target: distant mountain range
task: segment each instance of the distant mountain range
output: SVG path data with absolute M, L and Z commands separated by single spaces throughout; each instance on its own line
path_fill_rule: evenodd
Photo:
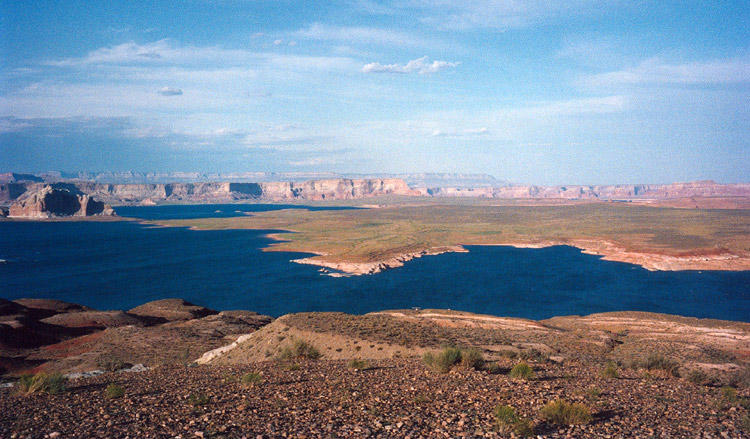
M 581 185 L 550 186 L 512 185 L 487 175 L 461 174 L 409 174 L 396 178 L 348 178 L 302 179 L 312 174 L 273 174 L 257 173 L 210 175 L 198 174 L 138 174 L 134 173 L 78 174 L 75 179 L 60 173 L 48 173 L 39 175 L 8 173 L 0 175 L 0 205 L 8 205 L 51 187 L 113 205 L 130 204 L 157 204 L 161 202 L 205 203 L 244 200 L 272 201 L 357 199 L 389 195 L 408 197 L 455 197 L 533 200 L 588 200 L 649 202 L 658 201 L 659 205 L 675 207 L 726 208 L 750 208 L 750 183 L 722 184 L 710 181 L 664 184 Z M 101 181 L 114 181 L 174 179 L 185 177 L 181 182 L 159 183 L 105 183 Z M 214 177 L 218 180 L 204 182 L 192 180 Z M 313 174 L 318 177 L 329 174 Z
M 222 173 L 174 172 L 164 173 L 126 171 L 128 172 L 67 172 L 51 171 L 46 173 L 32 174 L 6 173 L 0 175 L 0 183 L 9 183 L 25 181 L 38 182 L 78 182 L 82 181 L 112 184 L 153 184 L 223 182 L 237 183 L 286 182 L 301 182 L 313 180 L 348 179 L 403 179 L 411 188 L 444 187 L 471 188 L 504 186 L 510 184 L 506 181 L 499 180 L 489 174 L 431 173 L 378 174 L 345 174 L 326 172 L 313 173 L 291 172 L 284 173 L 266 172 Z

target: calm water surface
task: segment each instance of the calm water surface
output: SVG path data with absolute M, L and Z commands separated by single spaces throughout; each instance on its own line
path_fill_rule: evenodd
M 499 315 L 539 319 L 553 316 L 620 310 L 638 310 L 723 319 L 750 321 L 750 272 L 651 272 L 634 265 L 605 261 L 566 246 L 532 249 L 471 246 L 468 253 L 451 253 L 417 259 L 400 268 L 369 276 L 338 278 L 320 275 L 317 267 L 289 262 L 307 254 L 260 251 L 271 241 L 263 236 L 269 231 L 192 231 L 181 228 L 153 228 L 134 222 L 30 222 L 0 221 L 0 296 L 5 298 L 44 297 L 80 303 L 100 309 L 126 309 L 157 298 L 178 297 L 216 309 L 248 309 L 276 316 L 297 311 L 339 311 L 361 313 L 385 309 L 417 307 L 446 308 Z M 245 212 L 291 207 L 274 205 L 205 205 L 118 208 L 118 214 L 146 218 L 188 218 L 241 215 Z

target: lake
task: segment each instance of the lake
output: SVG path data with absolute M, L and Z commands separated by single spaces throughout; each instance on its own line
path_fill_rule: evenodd
M 264 236 L 271 231 L 236 230 L 214 231 L 193 231 L 182 228 L 151 227 L 132 221 L 99 222 L 91 221 L 38 222 L 0 221 L 0 296 L 11 299 L 26 297 L 52 298 L 83 304 L 99 309 L 127 309 L 151 300 L 176 297 L 219 310 L 246 309 L 275 316 L 299 311 L 340 311 L 359 314 L 377 310 L 403 308 L 445 308 L 497 315 L 541 319 L 553 316 L 623 310 L 635 310 L 743 321 L 750 321 L 750 271 L 738 272 L 701 271 L 651 272 L 634 265 L 600 260 L 598 256 L 583 254 L 576 248 L 561 246 L 538 249 L 522 249 L 500 246 L 468 246 L 469 253 L 452 253 L 424 257 L 375 275 L 338 278 L 321 275 L 317 267 L 289 262 L 309 254 L 261 251 L 272 241 Z M 247 205 L 117 207 L 118 214 L 153 219 L 243 215 L 247 212 L 305 206 Z

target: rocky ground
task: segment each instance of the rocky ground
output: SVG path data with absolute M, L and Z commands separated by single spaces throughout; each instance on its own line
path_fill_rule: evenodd
M 599 368 L 586 364 L 531 363 L 537 376 L 530 380 L 513 380 L 505 374 L 515 362 L 502 359 L 495 373 L 459 367 L 444 375 L 430 370 L 418 359 L 372 361 L 366 370 L 355 370 L 342 361 L 325 360 L 284 363 L 270 361 L 240 366 L 164 366 L 142 373 L 112 373 L 71 381 L 67 391 L 57 395 L 37 394 L 22 396 L 9 389 L 0 390 L 0 437 L 14 438 L 72 437 L 79 438 L 111 438 L 212 437 L 216 438 L 329 437 L 510 437 L 497 430 L 493 410 L 497 405 L 509 405 L 531 422 L 535 436 L 552 438 L 575 437 L 681 437 L 741 438 L 748 434 L 746 402 L 738 398 L 731 403 L 718 388 L 703 386 L 663 374 L 623 370 L 618 378 L 602 378 Z M 571 426 L 543 422 L 540 411 L 547 402 L 558 399 L 582 403 L 589 408 L 594 418 L 588 424 Z M 123 397 L 111 399 L 106 396 L 106 386 L 115 382 L 125 390 Z M 240 377 L 250 372 L 261 374 L 261 381 L 244 385 Z
M 332 437 L 509 437 L 516 434 L 498 427 L 493 410 L 499 405 L 510 405 L 538 437 L 699 437 L 738 438 L 750 435 L 750 324 L 636 312 L 560 317 L 539 321 L 439 310 L 391 310 L 357 316 L 340 313 L 299 313 L 273 319 L 247 311 L 215 311 L 176 299 L 151 302 L 127 311 L 100 311 L 59 301 L 25 299 L 0 302 L 0 352 L 6 372 L 0 391 L 0 438 L 59 438 Z M 58 393 L 24 392 L 16 377 L 23 372 L 82 372 L 100 369 L 99 375 L 69 376 L 66 390 Z M 478 367 L 456 365 L 447 373 L 439 373 L 425 364 L 422 354 L 440 352 L 446 344 L 479 351 L 484 359 Z M 559 399 L 585 405 L 593 418 L 580 425 L 557 425 L 540 413 L 545 404 Z M 535 370 L 533 379 L 513 379 L 508 374 L 513 366 L 524 360 Z M 288 355 L 300 344 L 311 346 L 321 355 L 317 360 Z M 146 371 L 110 371 L 141 362 Z M 111 385 L 120 386 L 123 395 L 111 395 Z M 603 374 L 608 362 L 616 373 Z

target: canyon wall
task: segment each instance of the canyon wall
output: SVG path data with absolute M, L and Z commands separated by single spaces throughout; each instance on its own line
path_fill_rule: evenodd
M 460 188 L 455 187 L 411 188 L 403 179 L 393 178 L 351 179 L 338 178 L 300 182 L 289 181 L 283 182 L 243 183 L 225 182 L 149 184 L 110 184 L 91 182 L 76 182 L 54 183 L 52 187 L 88 195 L 108 204 L 150 204 L 164 201 L 181 202 L 229 202 L 243 200 L 276 201 L 309 200 L 336 200 L 355 199 L 387 195 L 441 197 L 465 197 L 511 199 L 624 200 L 668 200 L 695 197 L 741 197 L 750 198 L 750 183 L 730 184 L 719 184 L 711 181 L 665 184 L 643 184 L 584 186 L 580 185 L 560 186 L 512 185 L 496 187 Z M 0 183 L 0 205 L 7 205 L 26 194 L 41 190 L 49 184 L 26 180 L 4 183 Z
M 570 186 L 510 186 L 466 189 L 462 188 L 424 188 L 419 190 L 423 195 L 437 197 L 443 196 L 456 197 L 470 197 L 516 199 L 545 198 L 580 199 L 622 200 L 645 199 L 667 199 L 693 197 L 746 197 L 750 196 L 750 183 L 730 184 L 719 184 L 712 181 L 699 181 L 697 182 L 662 184 L 635 184 L 591 186 L 574 185 Z

